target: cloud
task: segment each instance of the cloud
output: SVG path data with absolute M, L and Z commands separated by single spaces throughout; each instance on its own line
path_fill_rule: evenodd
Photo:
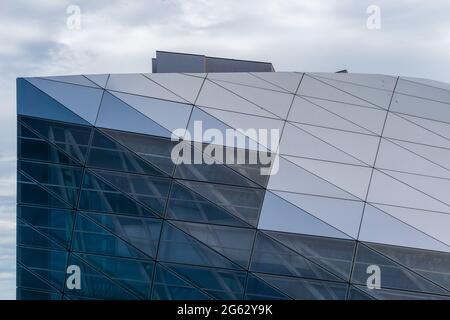
M 352 72 L 397 74 L 435 79 L 450 82 L 450 65 L 447 60 L 450 55 L 450 3 L 445 0 L 426 2 L 419 0 L 343 0 L 339 1 L 295 0 L 180 0 L 127 1 L 117 0 L 89 1 L 45 0 L 32 2 L 23 0 L 2 0 L 0 18 L 2 25 L 0 32 L 0 102 L 2 106 L 0 133 L 0 208 L 0 246 L 7 246 L 12 252 L 0 257 L 0 297 L 14 297 L 13 267 L 14 263 L 14 185 L 16 144 L 15 139 L 15 77 L 22 76 L 55 75 L 87 73 L 150 72 L 152 55 L 156 49 L 178 51 L 273 62 L 278 71 L 335 71 L 346 68 Z M 366 9 L 371 3 L 381 7 L 381 30 L 366 29 Z M 81 8 L 81 30 L 68 30 L 66 23 L 68 16 L 66 9 L 72 3 Z

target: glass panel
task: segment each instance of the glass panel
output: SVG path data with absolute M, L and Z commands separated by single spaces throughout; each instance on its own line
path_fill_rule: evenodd
M 173 221 L 171 223 L 209 247 L 245 268 L 248 267 L 249 260 L 254 239 L 255 230 L 239 228 L 220 226 Z
M 118 214 L 125 214 L 142 216 L 153 217 L 157 215 L 129 198 L 119 191 L 113 188 L 87 170 L 86 170 L 83 182 L 83 189 L 81 193 L 79 208 L 88 211 L 93 211 L 108 212 Z
M 158 260 L 160 261 L 198 265 L 236 269 L 241 269 L 239 267 L 204 244 L 183 232 L 169 223 L 165 222 L 163 227 L 158 254 Z
M 108 128 L 113 129 L 133 132 L 166 137 L 170 137 L 171 132 L 144 115 L 110 93 L 106 92 L 102 101 L 102 104 L 100 108 L 96 125 L 98 127 Z
M 135 258 L 148 259 L 143 253 L 115 235 L 109 232 L 95 223 L 80 214 L 78 214 L 74 230 L 72 246 L 72 250 L 78 252 L 91 253 L 95 254 L 95 253 L 107 255 L 116 256 Z
M 69 204 L 65 203 L 54 195 L 49 193 L 49 192 L 38 185 L 32 182 L 22 174 L 19 171 L 17 174 L 18 185 L 17 192 L 17 199 L 18 203 L 30 204 L 34 204 L 48 206 L 53 206 L 63 208 L 70 208 Z
M 242 299 L 245 284 L 246 274 L 245 272 L 232 271 L 228 270 L 212 268 L 204 268 L 173 264 L 165 264 L 163 265 L 179 276 L 184 278 L 216 299 L 233 300 Z
M 172 147 L 173 148 L 177 142 L 164 138 L 130 133 L 126 132 L 103 129 L 102 131 L 129 149 L 154 166 L 171 176 L 175 166 L 171 158 Z M 140 171 L 132 171 L 135 172 L 140 173 Z M 141 172 L 145 174 L 145 171 Z
M 174 219 L 197 222 L 245 227 L 248 226 L 245 222 L 237 218 L 228 212 L 223 208 L 219 207 L 215 203 L 184 187 L 180 183 L 174 182 L 171 189 L 171 194 L 167 209 L 166 217 L 170 219 Z
M 450 291 L 450 254 L 445 252 L 441 252 L 402 247 L 390 246 L 378 244 L 370 244 L 369 246 L 381 253 L 419 274 Z
M 73 211 L 47 208 L 38 208 L 26 206 L 17 206 L 17 217 L 25 222 L 26 222 L 45 235 L 55 240 L 64 246 L 68 248 L 73 227 L 74 213 Z M 20 240 L 22 237 L 18 237 Z
M 67 256 L 67 252 L 64 251 L 48 250 L 32 248 L 17 247 L 17 262 L 24 265 L 33 273 L 39 277 L 39 278 L 55 288 L 62 291 L 64 284 L 64 279 L 66 271 Z M 18 282 L 19 286 L 25 286 L 25 285 Z M 45 290 L 49 288 L 41 288 Z
M 118 143 L 96 130 L 93 139 L 88 162 L 88 166 L 121 171 L 139 173 L 153 175 L 164 175 L 161 171 L 137 156 L 127 150 Z
M 348 281 L 352 265 L 352 261 L 356 242 L 352 241 L 337 239 L 322 237 L 316 237 L 296 234 L 292 234 L 277 232 L 273 232 L 267 231 L 266 233 L 284 245 L 297 252 L 309 260 L 314 262 L 319 265 L 335 274 L 339 275 Z
M 287 300 L 291 298 L 281 292 L 268 284 L 257 277 L 250 273 L 249 272 L 245 297 L 246 300 Z
M 17 114 L 38 117 L 85 125 L 89 125 L 89 123 L 63 105 L 32 85 L 26 79 L 19 78 L 17 81 Z
M 137 110 L 170 132 L 173 132 L 178 129 L 185 129 L 191 113 L 192 105 L 177 103 L 158 99 L 154 99 L 140 96 L 115 92 L 112 94 L 133 108 Z
M 21 117 L 20 120 L 23 123 L 29 128 L 33 130 L 42 138 L 59 147 L 60 149 L 73 158 L 78 160 L 84 163 L 92 129 L 91 127 L 79 126 L 66 123 L 53 122 L 44 120 L 35 119 L 33 118 Z
M 294 299 L 303 300 L 342 300 L 346 299 L 347 289 L 348 285 L 344 283 L 303 279 L 268 275 L 264 274 L 257 274 L 257 276 L 262 278 L 265 281 L 276 288 L 285 293 Z
M 369 266 L 374 265 L 379 266 L 381 273 L 381 288 L 386 289 L 388 288 L 412 291 L 445 294 L 447 291 L 437 286 L 419 275 L 414 273 L 373 250 L 362 244 L 358 244 L 352 278 L 352 282 L 356 284 L 360 284 L 365 286 L 368 278 L 372 273 L 367 271 Z
M 152 177 L 115 172 L 102 171 L 98 170 L 91 170 L 97 175 L 110 184 L 119 190 L 127 194 L 133 198 L 151 209 L 158 214 L 163 215 L 168 195 L 170 184 L 170 179 Z
M 102 299 L 127 300 L 131 299 L 133 300 L 138 298 L 129 291 L 117 283 L 95 269 L 78 257 L 74 255 L 70 255 L 68 262 L 69 265 L 76 265 L 80 267 L 81 275 L 81 289 L 66 290 L 64 292 L 75 296 L 93 297 Z
M 298 207 L 276 195 L 271 192 L 266 192 L 265 198 L 259 222 L 258 228 L 260 229 L 277 231 L 295 233 L 316 235 L 328 237 L 348 239 L 348 236 L 339 230 L 311 215 Z
M 211 300 L 212 298 L 207 295 L 199 290 L 195 288 L 191 285 L 163 267 L 159 263 L 156 266 L 156 271 L 153 288 L 152 296 L 152 300 Z
M 32 228 L 30 225 L 26 224 L 18 219 L 17 222 L 17 243 L 18 245 L 38 247 L 52 249 L 63 250 L 66 248 L 62 244 L 46 236 Z
M 155 259 L 162 224 L 161 220 L 130 217 L 112 215 L 108 215 L 89 213 L 82 213 L 85 215 L 94 220 L 113 233 L 116 234 L 126 241 L 147 254 L 147 255 Z
M 17 288 L 17 300 L 61 300 L 62 298 L 62 294 L 55 293 L 49 292 L 35 291 L 23 289 L 21 288 Z
M 260 232 L 258 232 L 253 252 L 250 270 L 252 271 L 276 274 L 310 278 L 316 279 L 339 280 L 338 277 L 330 273 L 321 266 L 306 259 L 301 255 L 289 249 Z
M 121 284 L 143 299 L 149 299 L 151 282 L 152 282 L 152 277 L 154 266 L 154 262 L 147 262 L 136 260 L 116 258 L 101 256 L 78 254 L 79 257 L 91 265 L 91 266 L 104 273 L 114 281 Z
M 35 78 L 29 78 L 28 81 L 41 90 L 90 123 L 94 124 L 103 94 L 103 90 L 83 86 L 75 85 Z
M 181 184 L 186 187 L 226 210 L 228 212 L 248 223 L 253 226 L 256 226 L 264 197 L 264 189 L 248 188 L 222 185 L 188 181 L 180 181 Z
M 44 187 L 52 191 L 57 194 L 65 201 L 74 207 L 77 205 L 78 195 L 78 191 L 81 181 L 81 175 L 82 173 L 81 168 L 68 166 L 61 166 L 52 164 L 36 163 L 21 161 L 19 161 L 17 165 L 18 169 L 38 182 Z

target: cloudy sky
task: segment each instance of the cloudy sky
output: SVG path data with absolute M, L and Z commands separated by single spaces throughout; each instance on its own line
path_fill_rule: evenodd
M 278 71 L 334 71 L 345 69 L 357 73 L 379 73 L 429 78 L 450 83 L 450 2 L 446 0 L 334 0 L 155 0 L 131 1 L 109 0 L 84 1 L 44 0 L 37 1 L 1 0 L 0 6 L 0 101 L 2 109 L 0 125 L 0 299 L 13 299 L 15 295 L 15 184 L 15 77 L 92 73 L 151 72 L 151 58 L 156 50 L 168 50 L 272 62 Z M 371 4 L 380 7 L 380 29 L 367 28 L 368 16 L 367 9 Z M 73 28 L 73 17 L 70 5 L 78 6 L 81 13 L 80 28 Z

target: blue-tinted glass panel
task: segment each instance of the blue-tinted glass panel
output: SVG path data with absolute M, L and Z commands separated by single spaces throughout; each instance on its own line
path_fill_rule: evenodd
M 317 279 L 336 280 L 340 280 L 337 276 L 329 272 L 319 265 L 312 262 L 296 252 L 289 249 L 261 232 L 258 232 L 253 252 L 250 270 L 252 271 L 284 275 Z
M 70 208 L 71 206 L 63 201 L 53 194 L 49 193 L 49 191 L 36 184 L 19 172 L 17 174 L 17 181 L 18 186 L 17 191 L 17 202 L 25 204 L 35 204 L 39 205 L 56 207 L 65 208 Z
M 65 293 L 73 296 L 92 297 L 103 299 L 128 300 L 133 299 L 137 299 L 139 298 L 130 291 L 97 270 L 79 258 L 74 255 L 70 255 L 68 262 L 71 265 L 76 265 L 80 267 L 81 277 L 81 288 L 72 290 L 66 289 Z
M 34 131 L 40 138 L 56 146 L 74 159 L 84 163 L 90 139 L 92 128 L 88 126 L 82 126 L 65 123 L 55 122 L 47 120 L 24 117 L 20 117 L 20 121 L 30 129 Z
M 95 130 L 88 160 L 88 166 L 106 169 L 153 175 L 163 175 L 162 171 L 157 168 L 126 149 L 121 145 L 98 130 Z
M 17 290 L 17 299 L 20 300 L 61 300 L 62 298 L 62 294 L 51 292 L 35 291 L 19 288 Z
M 145 259 L 146 258 L 145 254 L 141 252 L 115 235 L 78 213 L 74 231 L 72 246 L 73 251 L 78 252 L 116 256 Z
M 255 231 L 250 229 L 202 224 L 173 221 L 172 224 L 184 231 L 204 244 L 230 260 L 244 268 L 248 267 L 249 260 L 254 239 Z
M 352 277 L 352 283 L 365 285 L 368 277 L 367 268 L 372 265 L 375 265 L 379 267 L 381 272 L 381 288 L 388 289 L 386 288 L 422 292 L 436 293 L 440 294 L 448 292 L 420 275 L 411 271 L 364 245 L 358 244 Z
M 22 221 L 18 219 L 17 222 L 17 245 L 29 246 L 45 248 L 52 249 L 63 250 L 67 248 L 61 244 L 53 239 L 51 239 Z
M 76 206 L 78 198 L 78 191 L 81 181 L 81 176 L 82 172 L 80 167 L 64 166 L 51 164 L 37 163 L 34 162 L 18 161 L 18 170 L 19 170 L 38 182 L 44 187 L 55 193 L 62 199 L 74 207 Z
M 31 225 L 41 233 L 68 248 L 73 227 L 74 215 L 74 211 L 51 208 L 40 208 L 25 206 L 19 206 L 17 209 L 17 217 L 27 223 Z M 18 237 L 19 240 L 22 237 Z
M 83 213 L 113 233 L 118 235 L 127 242 L 144 252 L 150 257 L 155 258 L 162 225 L 162 221 L 158 219 L 154 219 L 122 216 L 98 214 L 96 213 Z
M 89 125 L 89 123 L 61 104 L 34 86 L 24 79 L 20 78 L 17 81 L 17 114 L 38 117 L 80 124 Z
M 244 290 L 246 276 L 246 272 L 233 271 L 221 269 L 213 268 L 194 267 L 185 265 L 173 264 L 164 264 L 164 266 L 172 271 L 179 276 L 194 284 L 203 291 L 216 299 L 223 299 L 227 300 L 238 299 L 242 299 Z
M 345 283 L 342 283 L 325 281 L 313 280 L 289 277 L 284 277 L 265 274 L 258 274 L 256 275 L 269 284 L 293 298 L 299 300 L 342 300 L 346 299 L 347 287 L 349 286 Z
M 171 158 L 171 153 L 173 148 L 177 142 L 166 138 L 131 133 L 129 132 L 118 131 L 106 129 L 102 129 L 102 131 L 138 155 L 143 159 L 159 169 L 168 175 L 172 175 L 175 166 Z
M 105 274 L 113 280 L 119 283 L 131 291 L 142 299 L 149 299 L 154 263 L 137 260 L 118 258 L 114 257 L 98 256 L 94 255 L 78 254 L 79 257 L 88 263 L 93 267 Z
M 211 300 L 211 297 L 202 292 L 187 282 L 166 269 L 157 263 L 155 273 L 156 271 L 154 282 L 152 294 L 152 300 Z
M 152 217 L 156 217 L 157 215 L 131 199 L 121 192 L 115 189 L 87 170 L 86 170 L 83 182 L 83 188 L 81 192 L 80 199 L 79 208 L 88 211 L 97 211 L 110 213 L 132 215 Z
M 205 266 L 239 269 L 241 268 L 239 267 L 204 244 L 175 227 L 169 223 L 165 222 L 163 227 L 158 254 L 158 260 L 166 262 L 182 263 Z
M 292 299 L 259 278 L 250 273 L 249 272 L 245 297 L 246 300 L 287 300 Z
M 57 289 L 44 279 L 41 278 L 31 272 L 19 264 L 17 266 L 17 285 L 21 287 L 29 288 L 38 290 L 53 291 L 57 292 Z
M 78 163 L 53 145 L 42 139 L 36 135 L 19 123 L 18 124 L 18 146 L 17 144 L 18 158 L 20 159 L 33 160 L 56 163 L 72 165 L 77 165 Z
M 93 172 L 115 188 L 127 194 L 152 210 L 161 215 L 163 215 L 166 203 L 170 185 L 170 179 L 157 177 L 140 175 L 98 170 L 93 171 Z
M 196 193 L 190 190 L 179 183 L 174 182 L 172 186 L 170 198 L 167 209 L 166 216 L 167 218 L 181 220 L 226 225 L 248 227 L 246 223 L 231 214 L 224 209 Z
M 64 285 L 64 280 L 66 268 L 67 256 L 67 252 L 64 251 L 48 250 L 32 248 L 17 247 L 17 259 L 18 263 L 22 264 L 48 284 L 50 284 L 55 288 L 61 291 Z

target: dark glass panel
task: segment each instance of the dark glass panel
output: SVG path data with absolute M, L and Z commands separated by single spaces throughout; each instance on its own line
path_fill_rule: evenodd
M 281 292 L 268 284 L 259 278 L 250 273 L 249 272 L 245 297 L 246 300 L 290 300 L 291 298 Z
M 253 271 L 274 274 L 286 275 L 316 279 L 335 280 L 339 280 L 339 278 L 322 267 L 306 259 L 301 255 L 296 252 L 289 249 L 261 232 L 258 232 L 253 252 L 250 270 Z
M 216 299 L 233 300 L 239 300 L 243 298 L 243 294 L 246 276 L 246 272 L 233 271 L 222 269 L 213 268 L 195 267 L 185 265 L 173 264 L 164 264 L 164 266 L 172 271 L 179 276 L 194 284 L 203 291 Z
M 158 260 L 167 262 L 182 263 L 205 266 L 239 269 L 239 267 L 204 244 L 183 232 L 166 221 L 164 224 L 159 247 L 158 256 Z
M 142 159 L 99 131 L 95 130 L 87 164 L 92 167 L 136 173 L 154 175 L 165 175 L 158 169 Z
M 157 263 L 155 273 L 156 271 L 154 282 L 152 294 L 152 299 L 155 300 L 211 300 L 211 297 L 202 292 L 187 282 L 166 269 Z

